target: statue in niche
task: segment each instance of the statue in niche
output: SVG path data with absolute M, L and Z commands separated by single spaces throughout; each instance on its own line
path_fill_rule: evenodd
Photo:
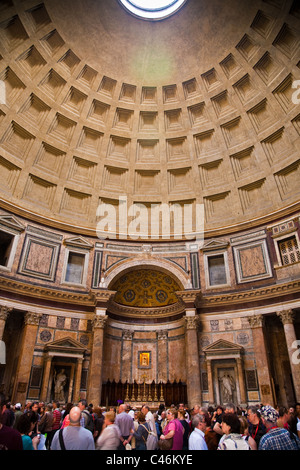
M 219 378 L 221 389 L 221 394 L 224 402 L 232 402 L 233 400 L 233 393 L 235 389 L 235 383 L 234 379 L 231 375 L 227 373 L 226 375 L 225 372 L 223 376 Z
M 61 369 L 58 374 L 56 370 L 54 372 L 54 376 L 53 380 L 54 384 L 54 394 L 55 400 L 64 402 L 65 400 L 65 386 L 67 382 L 67 376 L 65 373 L 65 369 Z

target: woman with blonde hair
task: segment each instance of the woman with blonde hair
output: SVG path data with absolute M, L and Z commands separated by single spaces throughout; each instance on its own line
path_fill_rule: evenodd
M 96 442 L 96 450 L 117 450 L 120 443 L 120 439 L 121 435 L 118 427 L 115 423 L 115 413 L 112 411 L 108 411 L 105 415 L 104 421 L 101 433 Z

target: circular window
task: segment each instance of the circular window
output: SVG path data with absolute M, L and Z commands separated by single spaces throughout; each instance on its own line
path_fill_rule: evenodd
M 130 11 L 134 15 L 144 19 L 155 20 L 159 20 L 171 15 L 175 13 L 187 0 L 119 0 L 126 9 Z

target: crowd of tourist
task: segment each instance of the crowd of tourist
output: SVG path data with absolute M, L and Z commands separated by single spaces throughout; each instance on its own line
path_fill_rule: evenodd
M 0 411 L 0 450 L 129 450 L 133 451 L 148 450 L 194 451 L 199 450 L 300 450 L 300 402 L 288 409 L 284 407 L 274 408 L 269 405 L 250 406 L 245 410 L 232 404 L 208 408 L 195 405 L 192 410 L 180 403 L 177 408 L 173 405 L 168 409 L 162 404 L 155 411 L 145 404 L 138 410 L 124 403 L 115 408 L 107 408 L 95 407 L 84 400 L 62 406 L 56 401 L 49 404 L 30 402 L 23 406 L 19 403 L 14 405 L 2 400 Z

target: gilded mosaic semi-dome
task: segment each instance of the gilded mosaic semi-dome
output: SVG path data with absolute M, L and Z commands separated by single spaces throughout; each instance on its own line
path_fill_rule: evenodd
M 133 16 L 116 0 L 75 0 L 7 1 L 1 3 L 0 45 L 0 78 L 4 90 L 0 107 L 0 186 L 2 207 L 56 227 L 94 235 L 99 218 L 96 207 L 114 206 L 118 212 L 120 195 L 127 198 L 128 205 L 141 204 L 149 211 L 152 204 L 204 205 L 205 231 L 211 235 L 250 226 L 258 220 L 266 220 L 292 212 L 299 202 L 299 108 L 295 83 L 299 78 L 299 10 L 297 2 L 267 1 L 256 0 L 248 2 L 214 0 L 209 2 L 189 0 L 174 14 L 160 21 L 147 21 Z

